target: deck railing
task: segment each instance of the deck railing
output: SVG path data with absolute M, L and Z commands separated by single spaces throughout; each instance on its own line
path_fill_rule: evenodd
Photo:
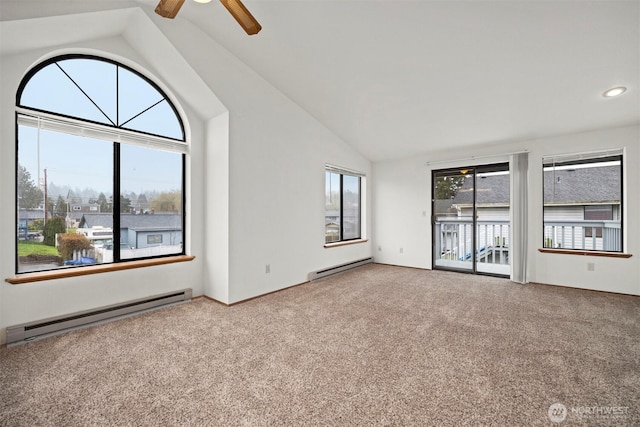
M 621 251 L 622 245 L 621 225 L 619 221 L 544 221 L 544 248 L 559 248 L 580 250 Z M 470 261 L 474 251 L 472 245 L 473 223 L 469 218 L 437 218 L 435 226 L 436 259 L 455 261 Z M 509 220 L 477 220 L 475 233 L 477 237 L 475 252 L 476 262 L 509 265 L 510 231 Z
M 472 246 L 473 223 L 470 219 L 460 218 L 437 219 L 435 234 L 437 253 L 440 259 L 458 261 L 469 261 L 473 255 L 474 250 Z M 509 265 L 510 227 L 508 220 L 477 220 L 476 225 L 476 231 L 477 239 L 475 253 L 477 262 Z
M 605 220 L 595 221 L 544 221 L 544 248 L 557 248 L 583 250 L 592 250 L 618 252 L 622 250 L 622 238 L 620 221 L 610 221 Z

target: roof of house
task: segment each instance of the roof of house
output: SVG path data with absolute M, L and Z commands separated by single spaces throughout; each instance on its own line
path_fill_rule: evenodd
M 113 216 L 111 213 L 105 214 L 88 214 L 83 214 L 79 224 L 79 228 L 83 228 L 102 227 L 112 227 L 113 223 Z
M 37 219 L 43 219 L 44 217 L 44 210 L 42 209 L 19 209 L 18 212 L 18 216 L 19 220 L 28 219 L 28 220 Z
M 604 166 L 591 168 L 580 168 L 564 170 L 549 171 L 544 173 L 544 204 L 579 204 L 602 203 L 619 203 L 621 199 L 621 175 L 619 166 Z
M 69 218 L 76 220 L 81 220 L 84 214 L 85 216 L 86 212 L 74 211 L 72 211 L 68 213 Z
M 566 169 L 544 172 L 544 203 L 561 205 L 582 204 L 620 203 L 621 175 L 619 166 L 602 166 L 603 167 Z M 476 180 L 476 186 L 477 202 L 479 206 L 504 205 L 509 203 L 509 195 L 510 183 L 508 174 L 479 176 Z M 453 205 L 471 205 L 473 196 L 473 180 L 467 179 L 452 201 Z
M 510 200 L 510 184 L 509 180 L 510 176 L 507 174 L 502 174 L 498 175 L 491 175 L 481 176 L 476 179 L 476 195 L 478 205 L 508 205 Z M 473 179 L 467 178 L 452 200 L 452 205 L 471 205 L 473 200 Z
M 120 224 L 121 228 L 134 229 L 138 230 L 153 229 L 158 230 L 162 229 L 173 230 L 182 226 L 182 219 L 181 215 L 172 213 L 156 213 L 146 215 L 124 214 L 120 215 Z M 111 213 L 107 214 L 95 214 L 85 213 L 79 224 L 80 228 L 89 228 L 98 226 L 107 227 L 112 227 L 113 223 L 113 216 Z
M 452 199 L 436 199 L 435 204 L 434 213 L 438 215 L 457 215 L 456 209 L 452 207 Z

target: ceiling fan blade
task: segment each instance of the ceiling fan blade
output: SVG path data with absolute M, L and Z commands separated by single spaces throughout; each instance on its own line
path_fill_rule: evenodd
M 160 1 L 155 9 L 155 12 L 163 17 L 173 19 L 177 14 L 185 1 L 186 0 L 160 0 Z
M 249 35 L 257 34 L 262 28 L 258 22 L 243 4 L 240 0 L 219 0 L 231 14 L 245 31 Z

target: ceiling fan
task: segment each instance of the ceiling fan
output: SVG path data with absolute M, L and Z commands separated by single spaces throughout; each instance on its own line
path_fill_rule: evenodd
M 219 0 L 236 20 L 248 35 L 253 35 L 258 33 L 263 28 L 243 4 L 240 0 Z M 166 18 L 174 19 L 177 14 L 185 1 L 186 0 L 160 0 L 155 10 L 156 13 Z M 194 0 L 202 3 L 206 3 L 212 0 Z

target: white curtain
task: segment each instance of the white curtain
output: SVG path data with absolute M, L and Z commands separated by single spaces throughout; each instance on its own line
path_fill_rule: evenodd
M 510 279 L 515 282 L 524 284 L 528 282 L 527 266 L 528 230 L 528 153 L 523 153 L 511 154 L 510 161 L 510 193 L 511 207 L 510 211 L 511 231 L 511 270 Z

